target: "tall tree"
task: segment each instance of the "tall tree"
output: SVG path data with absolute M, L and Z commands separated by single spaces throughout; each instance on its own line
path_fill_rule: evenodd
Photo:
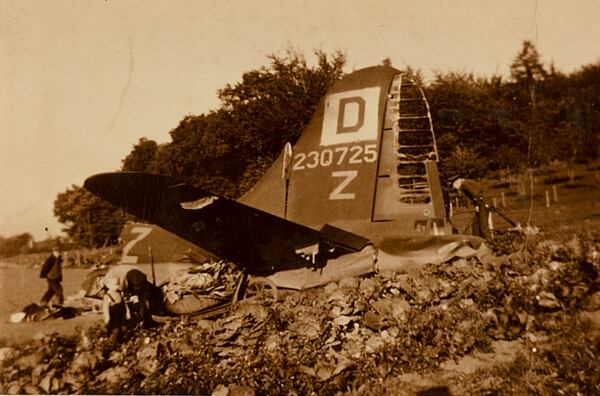
M 577 131 L 577 148 L 576 156 L 578 161 L 585 161 L 597 158 L 600 153 L 600 60 L 591 65 L 586 65 L 572 75 L 569 90 L 570 96 L 573 100 L 569 108 L 568 119 Z
M 522 45 L 522 48 L 510 66 L 511 76 L 515 84 L 514 95 L 515 112 L 523 114 L 517 119 L 527 120 L 523 125 L 524 133 L 527 137 L 527 160 L 529 167 L 534 166 L 539 164 L 540 160 L 539 156 L 541 145 L 544 139 L 543 134 L 544 128 L 539 124 L 542 119 L 538 113 L 538 96 L 540 92 L 540 86 L 548 74 L 540 60 L 540 56 L 535 46 L 531 41 L 525 40 Z M 524 116 L 528 112 L 528 117 Z
M 83 188 L 73 185 L 68 189 L 58 195 L 54 203 L 54 215 L 58 218 L 59 222 L 65 225 L 63 229 L 74 242 L 82 246 L 89 247 L 97 247 L 113 243 L 117 240 L 125 220 L 125 216 L 121 211 L 92 194 Z
M 149 171 L 158 151 L 158 145 L 155 141 L 142 137 L 127 156 L 122 161 L 122 171 Z
M 229 127 L 233 137 L 232 141 L 241 149 L 249 153 L 272 158 L 279 153 L 286 141 L 296 141 L 312 116 L 319 100 L 333 83 L 341 76 L 345 58 L 344 54 L 336 53 L 331 61 L 324 52 L 317 51 L 318 67 L 309 68 L 304 56 L 290 49 L 284 57 L 270 55 L 270 66 L 244 73 L 241 82 L 233 86 L 229 85 L 219 91 L 219 96 L 223 109 L 228 111 L 231 118 Z
M 495 155 L 500 150 L 505 150 L 504 145 L 514 144 L 511 127 L 507 122 L 506 111 L 498 97 L 502 80 L 498 77 L 489 80 L 475 77 L 469 73 L 451 72 L 444 74 L 438 72 L 426 91 L 430 105 L 441 161 L 441 168 L 443 176 L 458 175 L 473 177 L 479 177 L 486 173 L 489 168 L 498 168 L 506 165 L 505 158 L 500 158 Z
M 345 62 L 345 56 L 339 52 L 330 57 L 322 51 L 316 51 L 317 65 L 310 68 L 304 56 L 289 49 L 284 56 L 269 55 L 269 65 L 244 73 L 240 82 L 234 85 L 228 84 L 218 92 L 221 105 L 219 109 L 207 114 L 186 116 L 171 133 L 172 141 L 159 148 L 154 165 L 155 170 L 178 177 L 211 191 L 236 198 L 253 185 L 277 156 L 287 141 L 295 142 L 310 120 L 320 99 L 331 85 L 342 75 L 342 68 Z
M 515 58 L 510 66 L 511 77 L 515 81 L 523 84 L 526 89 L 529 90 L 530 86 L 536 82 L 543 81 L 548 75 L 548 73 L 541 62 L 541 59 L 536 47 L 531 41 L 525 40 L 522 45 L 522 49 Z

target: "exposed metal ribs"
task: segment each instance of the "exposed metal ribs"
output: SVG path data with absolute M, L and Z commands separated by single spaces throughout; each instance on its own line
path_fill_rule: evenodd
M 394 113 L 393 131 L 394 135 L 394 146 L 396 163 L 395 170 L 395 177 L 399 194 L 399 202 L 406 204 L 426 204 L 431 202 L 431 194 L 424 161 L 438 161 L 438 155 L 431 118 L 429 106 L 421 87 L 405 76 L 401 74 L 394 77 L 388 96 L 392 104 Z

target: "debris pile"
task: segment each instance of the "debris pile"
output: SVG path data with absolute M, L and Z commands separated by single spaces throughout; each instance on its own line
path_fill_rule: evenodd
M 43 346 L 0 348 L 2 393 L 150 393 L 234 395 L 273 394 L 383 394 L 395 388 L 397 394 L 413 394 L 427 388 L 447 388 L 453 394 L 493 393 L 508 394 L 538 393 L 590 394 L 599 392 L 600 317 L 600 237 L 596 235 L 561 243 L 529 238 L 514 244 L 511 253 L 482 262 L 463 259 L 407 273 L 383 273 L 363 278 L 350 278 L 318 288 L 301 291 L 282 291 L 280 301 L 263 304 L 259 298 L 243 300 L 228 313 L 214 320 L 194 320 L 184 317 L 154 329 L 140 329 L 105 360 L 100 356 L 104 338 L 100 327 L 74 340 L 40 340 Z M 503 363 L 498 354 L 500 347 L 510 350 L 510 358 Z M 477 367 L 464 369 L 469 362 Z
M 223 298 L 233 295 L 240 272 L 240 271 L 233 263 L 222 260 L 218 261 L 208 261 L 202 264 L 190 268 L 186 268 L 179 270 L 171 276 L 168 283 L 162 287 L 167 301 L 173 303 L 179 300 L 186 294 L 193 294 L 198 296 L 205 295 Z

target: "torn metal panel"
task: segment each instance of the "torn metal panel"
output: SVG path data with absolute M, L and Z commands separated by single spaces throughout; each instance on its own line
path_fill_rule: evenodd
M 346 278 L 362 276 L 371 273 L 375 272 L 375 249 L 369 245 L 359 252 L 347 254 L 335 259 L 329 259 L 324 267 L 316 269 L 310 268 L 302 268 L 291 270 L 281 271 L 269 276 L 268 279 L 274 282 L 277 287 L 300 290 L 321 286 L 331 282 L 336 282 Z
M 328 224 L 326 224 L 321 228 L 320 233 L 322 237 L 323 237 L 331 243 L 335 245 L 356 251 L 362 250 L 366 245 L 370 243 L 369 239 L 363 237 L 359 235 L 352 233 L 346 231 Z
M 477 257 L 481 259 L 490 254 L 491 250 L 486 246 L 483 239 L 474 236 L 456 235 L 444 235 L 446 236 L 431 237 L 426 239 L 404 238 L 382 240 L 378 247 L 377 271 L 405 272 L 421 268 L 427 264 L 439 264 L 450 261 L 457 258 L 464 258 Z
M 183 209 L 192 210 L 198 210 L 203 208 L 211 204 L 216 201 L 219 197 L 215 196 L 207 196 L 209 197 L 204 197 L 199 199 L 195 201 L 187 202 L 183 202 L 180 204 Z

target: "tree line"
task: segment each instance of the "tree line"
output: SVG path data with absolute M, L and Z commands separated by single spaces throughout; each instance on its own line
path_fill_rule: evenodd
M 505 169 L 517 172 L 559 161 L 570 163 L 591 161 L 598 158 L 600 126 L 600 60 L 569 74 L 562 73 L 553 66 L 544 64 L 535 46 L 526 40 L 510 65 L 510 77 L 477 77 L 467 72 L 436 72 L 431 82 L 424 84 L 420 70 L 403 70 L 421 82 L 429 101 L 441 162 L 442 176 L 484 177 L 490 171 Z M 151 172 L 170 175 L 209 191 L 231 198 L 238 198 L 255 183 L 279 154 L 286 142 L 295 142 L 308 123 L 320 99 L 334 82 L 342 77 L 346 56 L 340 52 L 329 54 L 317 50 L 317 65 L 310 67 L 302 54 L 289 49 L 284 56 L 269 55 L 268 65 L 243 73 L 241 81 L 233 85 L 228 84 L 218 91 L 219 108 L 205 114 L 185 116 L 170 133 L 171 142 L 161 144 L 142 136 L 122 162 L 122 170 Z M 73 185 L 55 198 L 54 212 L 69 237 L 81 246 L 100 246 L 114 243 L 128 216 L 92 195 L 81 187 Z M 382 63 L 390 65 L 389 58 Z
M 29 233 L 23 233 L 7 237 L 0 236 L 0 257 L 10 257 L 22 254 L 49 252 L 54 246 L 59 245 L 61 242 L 59 237 L 50 237 L 43 241 L 34 241 L 33 236 Z
M 454 174 L 470 177 L 484 177 L 488 172 L 500 169 L 508 169 L 516 172 L 529 168 L 536 168 L 557 161 L 569 163 L 590 161 L 598 158 L 600 127 L 600 61 L 583 67 L 570 74 L 561 73 L 552 65 L 543 65 L 536 47 L 526 40 L 510 66 L 511 76 L 506 80 L 498 76 L 487 78 L 475 78 L 471 73 L 436 73 L 433 82 L 425 87 L 430 104 L 441 160 L 443 174 Z

